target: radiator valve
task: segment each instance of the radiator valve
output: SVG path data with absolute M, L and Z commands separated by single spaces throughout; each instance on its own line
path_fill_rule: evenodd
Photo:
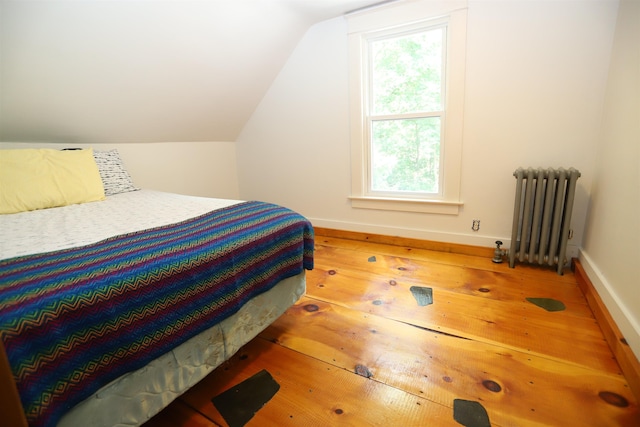
M 503 261 L 503 256 L 505 255 L 505 251 L 500 248 L 500 247 L 503 243 L 502 241 L 498 240 L 495 242 L 497 247 L 496 248 L 494 252 L 494 256 L 492 260 L 495 263 L 502 263 Z

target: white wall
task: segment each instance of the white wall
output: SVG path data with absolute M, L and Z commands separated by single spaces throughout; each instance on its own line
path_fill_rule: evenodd
M 591 191 L 585 239 L 581 254 L 581 261 L 596 288 L 637 357 L 640 358 L 640 237 L 639 213 L 640 209 L 640 3 L 636 0 L 622 0 L 620 4 L 608 80 L 602 130 L 600 134 L 598 152 L 594 166 L 594 177 Z
M 285 2 L 260 0 L 208 1 L 165 0 L 161 1 L 42 0 L 38 1 L 2 0 L 0 6 L 0 141 L 53 141 L 98 143 L 102 142 L 233 141 L 310 23 Z
M 59 149 L 69 147 L 92 147 L 97 150 L 118 149 L 123 161 L 133 180 L 135 185 L 142 188 L 199 196 L 235 199 L 239 198 L 236 164 L 235 142 L 200 142 L 154 143 L 84 144 L 42 143 L 0 143 L 0 149 L 15 148 L 48 148 Z
M 575 232 L 570 255 L 575 255 L 582 241 L 590 188 L 592 184 L 599 126 L 617 7 L 616 1 L 496 1 L 470 0 L 468 13 L 467 64 L 461 197 L 465 205 L 457 216 L 352 209 L 348 198 L 350 187 L 347 39 L 344 18 L 338 18 L 315 25 L 305 35 L 238 138 L 237 147 L 240 194 L 241 198 L 270 200 L 296 209 L 310 218 L 318 226 L 489 246 L 497 239 L 509 242 L 515 183 L 512 173 L 519 166 L 573 166 L 581 171 L 572 224 Z M 470 231 L 473 218 L 481 220 L 480 232 Z

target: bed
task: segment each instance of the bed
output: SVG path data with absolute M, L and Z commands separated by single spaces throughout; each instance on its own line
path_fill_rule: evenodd
M 313 228 L 307 219 L 285 207 L 263 202 L 203 198 L 136 189 L 116 153 L 82 149 L 83 153 L 52 153 L 59 156 L 94 158 L 101 189 L 93 201 L 65 202 L 60 206 L 0 214 L 0 338 L 29 426 L 139 426 L 230 357 L 292 305 L 305 292 L 305 270 L 313 269 Z M 0 171 L 1 197 L 7 197 L 7 151 L 0 150 L 5 172 Z M 126 183 L 112 184 L 113 176 Z M 82 172 L 82 181 L 86 181 L 87 171 Z M 3 389 L 14 384 L 0 384 Z

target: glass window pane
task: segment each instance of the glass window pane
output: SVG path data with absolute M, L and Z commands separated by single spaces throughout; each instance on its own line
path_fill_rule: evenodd
M 370 50 L 372 59 L 371 68 L 372 102 L 372 114 L 377 115 L 395 114 L 411 112 L 442 111 L 442 59 L 443 28 L 440 28 L 386 39 L 376 40 L 371 43 Z
M 439 193 L 440 143 L 441 126 L 439 117 L 393 120 L 372 121 L 371 170 L 371 190 L 375 192 L 419 192 L 435 194 Z

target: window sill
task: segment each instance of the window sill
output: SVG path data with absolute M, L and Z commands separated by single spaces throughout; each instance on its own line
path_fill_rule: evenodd
M 463 206 L 463 202 L 434 200 L 410 199 L 401 199 L 378 197 L 356 196 L 349 196 L 353 208 L 357 208 L 381 210 L 386 210 L 410 212 L 430 213 L 452 215 L 458 215 L 460 206 Z

